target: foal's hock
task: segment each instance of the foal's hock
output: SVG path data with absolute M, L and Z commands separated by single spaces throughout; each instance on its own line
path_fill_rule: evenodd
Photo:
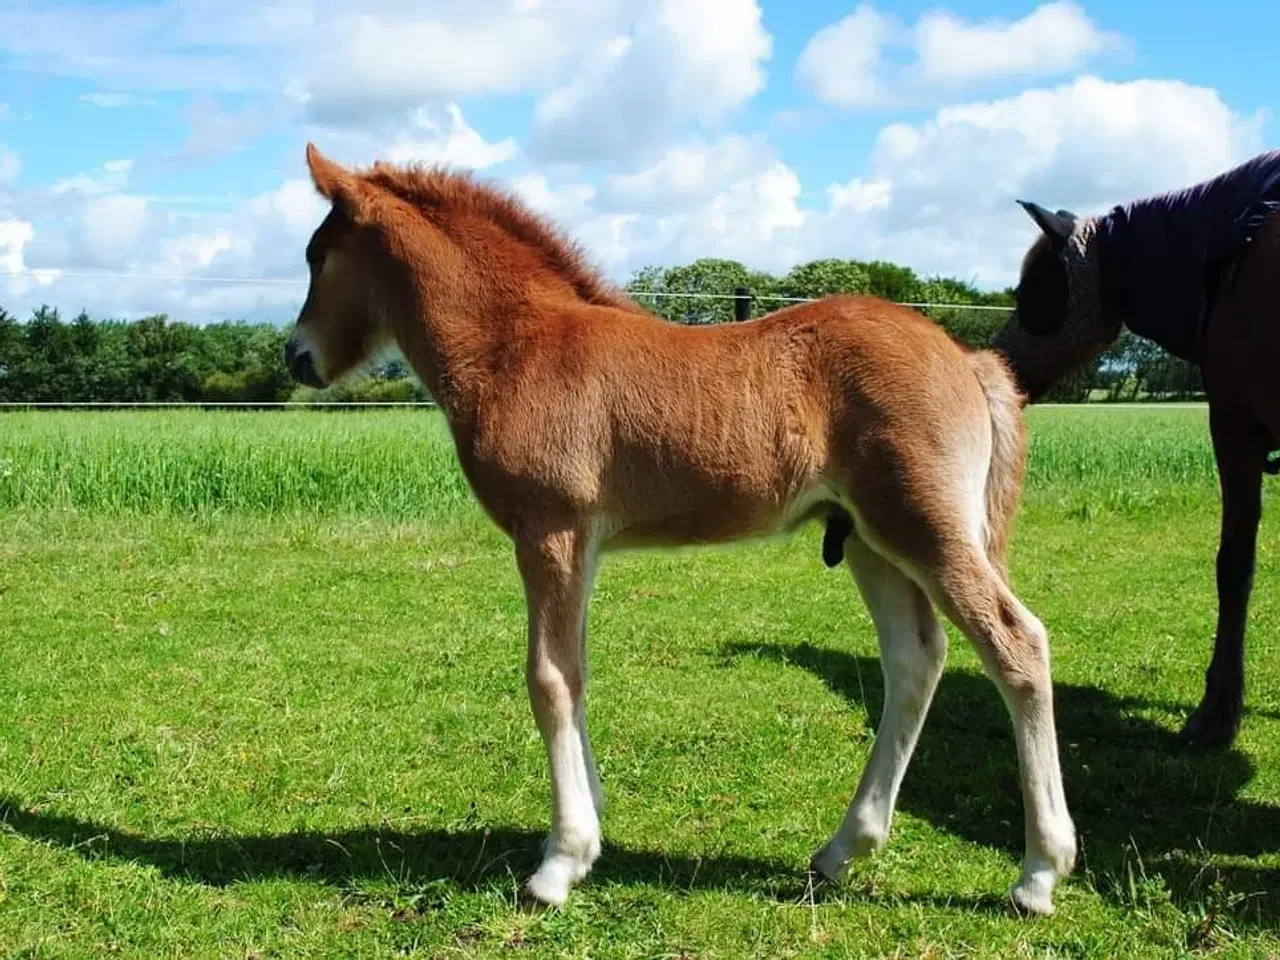
M 447 417 L 462 469 L 481 506 L 513 542 L 528 609 L 527 687 L 550 765 L 554 820 L 542 863 L 526 887 L 540 902 L 561 903 L 599 855 L 603 798 L 585 722 L 586 606 L 599 556 L 615 548 L 722 542 L 792 530 L 805 521 L 830 519 L 828 558 L 843 558 L 873 616 L 885 675 L 884 712 L 868 765 L 839 828 L 813 858 L 812 869 L 832 878 L 886 842 L 899 789 L 944 664 L 947 639 L 934 611 L 940 608 L 975 646 L 1008 706 L 1015 730 L 1026 819 L 1026 862 L 1011 895 L 1022 910 L 1049 913 L 1054 883 L 1073 866 L 1077 841 L 1063 793 L 1056 741 L 1047 637 L 1039 620 L 1012 594 L 1005 577 L 1005 553 L 1024 471 L 1023 399 L 997 355 L 967 350 L 917 312 L 869 297 L 833 297 L 742 323 L 694 329 L 660 320 L 605 282 L 555 229 L 509 196 L 458 173 L 378 164 L 364 172 L 348 171 L 307 146 L 314 185 L 333 205 L 307 247 L 311 285 L 286 354 L 295 377 L 321 386 L 348 375 L 384 346 L 399 348 Z

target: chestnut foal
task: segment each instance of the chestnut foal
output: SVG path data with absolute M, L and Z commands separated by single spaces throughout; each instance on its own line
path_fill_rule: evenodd
M 737 324 L 692 329 L 660 320 L 599 279 L 562 235 L 511 197 L 459 173 L 376 164 L 365 172 L 344 169 L 307 144 L 307 162 L 316 188 L 333 206 L 307 246 L 310 287 L 285 355 L 295 378 L 320 387 L 349 374 L 386 346 L 398 348 L 444 411 L 467 481 L 490 518 L 512 538 L 528 610 L 527 692 L 549 757 L 554 824 L 528 892 L 543 903 L 560 904 L 600 854 L 603 797 L 588 738 L 584 711 L 586 607 L 599 555 L 609 548 L 721 542 L 782 531 L 835 514 L 850 520 L 842 551 L 877 629 L 885 681 L 884 712 L 867 768 L 839 828 L 812 860 L 812 870 L 832 879 L 886 842 L 898 791 L 943 667 L 947 640 L 933 608 L 940 608 L 972 642 L 1011 711 L 1026 819 L 1024 868 L 1011 896 L 1021 910 L 1049 914 L 1055 882 L 1073 867 L 1077 844 L 1060 777 L 1046 632 L 1006 583 L 1004 555 L 1020 492 L 1025 456 L 1021 395 L 997 354 L 966 350 L 920 313 L 868 297 L 834 297 Z

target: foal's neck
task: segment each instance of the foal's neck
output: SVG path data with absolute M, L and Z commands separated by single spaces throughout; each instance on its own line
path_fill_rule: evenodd
M 521 310 L 515 300 L 516 286 L 507 279 L 488 277 L 478 269 L 476 259 L 452 243 L 438 243 L 437 249 L 398 259 L 403 282 L 398 285 L 393 322 L 396 341 L 403 355 L 456 428 L 472 422 L 492 377 L 498 355 L 511 342 Z

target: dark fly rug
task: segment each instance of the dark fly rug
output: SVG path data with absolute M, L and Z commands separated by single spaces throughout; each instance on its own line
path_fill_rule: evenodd
M 1019 201 L 1042 230 L 1024 258 L 1016 292 L 1016 309 L 992 343 L 1006 357 L 1030 403 L 1042 398 L 1059 379 L 1098 355 L 1125 327 L 1202 370 L 1208 398 L 1210 431 L 1221 485 L 1223 510 L 1216 570 L 1219 606 L 1213 658 L 1207 671 L 1204 698 L 1183 727 L 1187 738 L 1206 745 L 1227 745 L 1234 739 L 1243 709 L 1243 648 L 1247 608 L 1252 586 L 1263 474 L 1280 472 L 1280 459 L 1268 455 L 1280 448 L 1280 381 L 1271 370 L 1280 353 L 1280 150 L 1270 150 L 1199 184 L 1114 207 L 1100 216 L 1084 217 Z
M 1136 334 L 1157 343 L 1171 354 L 1194 364 L 1202 364 L 1202 347 L 1212 298 L 1224 277 L 1228 278 L 1261 227 L 1280 210 L 1280 149 L 1261 154 L 1207 181 L 1114 207 L 1107 214 L 1083 220 L 1064 210 L 1053 213 L 1032 203 L 1022 204 L 1047 234 L 1057 240 L 1049 268 L 1060 276 L 1046 285 L 1060 291 L 1061 308 L 1094 316 L 1114 330 L 1121 320 Z M 829 516 L 823 546 L 823 562 L 832 567 L 842 562 L 844 540 L 852 531 L 852 518 L 838 508 Z M 1035 333 L 1036 311 L 1019 308 L 1026 327 Z M 1018 350 L 1008 351 L 1018 373 Z M 1034 264 L 1023 277 L 1034 276 Z
M 1179 358 L 1199 365 L 1210 300 L 1224 272 L 1236 263 L 1258 230 L 1280 209 L 1280 149 L 1260 155 L 1212 179 L 1181 190 L 1158 195 L 1117 207 L 1097 220 L 1097 241 L 1101 265 L 1102 293 L 1108 311 L 1122 317 L 1133 332 L 1151 340 Z

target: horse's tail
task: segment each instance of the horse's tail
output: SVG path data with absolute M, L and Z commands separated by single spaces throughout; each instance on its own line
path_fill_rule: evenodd
M 1006 554 L 1017 512 L 1026 463 L 1026 442 L 1023 412 L 1026 401 L 1003 357 L 994 351 L 984 350 L 969 354 L 972 367 L 986 397 L 992 430 L 992 443 L 985 490 L 985 547 L 989 558 L 1002 575 L 1006 574 Z

